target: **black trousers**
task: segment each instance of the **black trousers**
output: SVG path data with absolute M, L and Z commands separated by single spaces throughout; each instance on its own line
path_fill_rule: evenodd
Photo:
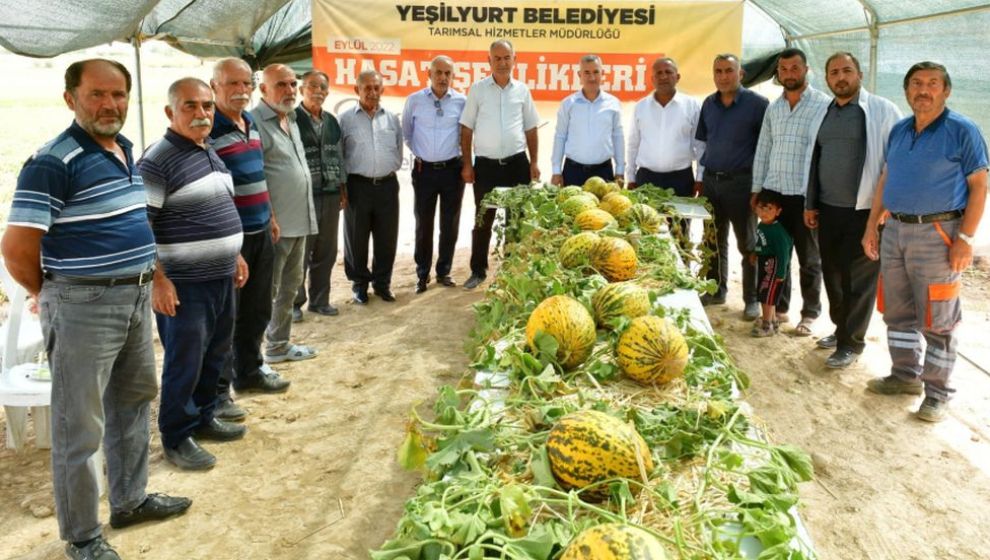
M 457 240 L 464 185 L 461 176 L 462 163 L 460 157 L 440 165 L 416 160 L 411 174 L 414 191 L 414 211 L 416 223 L 414 259 L 418 278 L 427 280 L 433 263 L 433 246 L 434 230 L 438 201 L 440 206 L 438 257 L 436 263 L 436 273 L 437 277 L 450 275 L 454 252 Z
M 249 273 L 247 283 L 236 292 L 235 301 L 235 313 L 231 359 L 223 370 L 218 385 L 218 392 L 222 398 L 228 398 L 230 384 L 235 379 L 244 379 L 257 374 L 264 363 L 261 348 L 263 337 L 272 313 L 272 283 L 274 252 L 270 226 L 263 231 L 252 234 L 244 235 L 241 251 L 241 255 L 247 263 Z
M 589 178 L 597 176 L 607 181 L 613 181 L 615 177 L 611 160 L 596 164 L 584 164 L 565 158 L 562 170 L 562 176 L 565 186 L 573 185 L 582 186 Z
M 340 208 L 340 193 L 320 193 L 313 196 L 318 225 L 318 233 L 306 237 L 304 259 L 304 281 L 300 285 L 293 303 L 295 308 L 300 308 L 307 302 L 306 276 L 308 276 L 308 299 L 311 308 L 328 305 L 331 287 L 331 273 L 338 254 L 338 239 Z
M 728 173 L 713 173 L 705 172 L 703 179 L 703 194 L 713 206 L 713 220 L 716 230 L 716 245 L 709 248 L 714 252 L 708 271 L 707 278 L 718 281 L 718 290 L 714 296 L 721 298 L 726 298 L 729 272 L 729 244 L 728 240 L 730 224 L 736 238 L 736 246 L 742 258 L 741 266 L 742 274 L 742 294 L 744 303 L 749 304 L 757 301 L 757 281 L 756 266 L 750 263 L 749 256 L 754 250 L 755 244 L 756 219 L 750 207 L 752 176 L 751 172 Z
M 802 300 L 801 317 L 816 318 L 821 315 L 821 301 L 822 268 L 818 241 L 817 230 L 808 229 L 804 224 L 805 197 L 801 195 L 783 195 L 783 208 L 778 220 L 792 238 L 800 267 L 799 277 Z M 781 291 L 781 297 L 776 308 L 778 313 L 787 313 L 790 307 L 791 285 L 790 273 L 788 274 Z
M 488 255 L 496 209 L 483 207 L 482 199 L 496 187 L 514 187 L 521 184 L 529 184 L 531 178 L 529 161 L 524 151 L 503 160 L 496 160 L 480 157 L 474 159 L 475 180 L 473 187 L 476 216 L 481 216 L 481 224 L 476 221 L 472 233 L 472 249 L 470 266 L 473 276 L 487 276 L 488 262 Z
M 818 234 L 821 252 L 821 261 L 824 284 L 829 301 L 829 315 L 836 328 L 837 347 L 861 354 L 865 346 L 865 338 L 875 302 L 880 263 L 867 258 L 863 250 L 861 243 L 870 211 L 836 207 L 820 204 Z
M 376 180 L 353 174 L 347 178 L 347 207 L 344 212 L 345 272 L 354 290 L 367 290 L 369 283 L 378 291 L 390 289 L 398 238 L 399 210 L 399 184 L 394 174 Z M 369 240 L 373 236 L 374 242 L 371 270 L 368 266 Z

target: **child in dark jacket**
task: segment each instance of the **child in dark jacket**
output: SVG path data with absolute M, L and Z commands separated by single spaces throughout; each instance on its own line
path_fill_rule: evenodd
M 751 262 L 758 263 L 758 298 L 762 307 L 762 318 L 758 319 L 751 332 L 753 337 L 768 337 L 776 334 L 778 327 L 775 320 L 775 309 L 780 297 L 782 285 L 786 279 L 789 269 L 789 261 L 793 245 L 793 241 L 783 226 L 777 221 L 782 209 L 781 194 L 763 189 L 757 194 L 754 210 L 758 218 L 755 252 L 750 255 Z

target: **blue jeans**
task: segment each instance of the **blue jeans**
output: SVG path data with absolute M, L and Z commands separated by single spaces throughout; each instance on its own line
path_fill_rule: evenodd
M 162 377 L 162 392 L 158 422 L 164 448 L 175 448 L 197 428 L 210 422 L 217 403 L 217 383 L 230 358 L 234 316 L 234 285 L 231 277 L 199 282 L 174 282 L 180 304 L 176 306 L 176 315 L 172 317 L 156 313 L 159 333 L 164 349 Z
M 156 372 L 152 343 L 151 286 L 123 285 L 111 287 L 74 285 L 45 281 L 40 296 L 40 314 L 52 376 L 52 467 L 55 504 L 61 539 L 72 542 L 87 540 L 100 536 L 98 476 L 92 461 L 103 439 L 108 471 L 110 507 L 114 511 L 129 511 L 144 502 L 148 468 L 149 406 L 157 393 Z

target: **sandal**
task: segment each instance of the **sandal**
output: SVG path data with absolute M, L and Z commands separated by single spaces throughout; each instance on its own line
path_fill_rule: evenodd
M 317 353 L 314 349 L 306 346 L 290 344 L 284 352 L 274 354 L 270 353 L 265 353 L 265 361 L 268 363 L 277 363 L 287 361 L 300 361 L 310 359 L 316 357 Z
M 761 338 L 774 336 L 777 332 L 775 326 L 772 322 L 768 322 L 760 320 L 757 320 L 750 333 L 751 337 Z
M 811 327 L 816 319 L 809 317 L 803 317 L 798 324 L 794 329 L 794 335 L 801 337 L 807 337 L 812 335 Z

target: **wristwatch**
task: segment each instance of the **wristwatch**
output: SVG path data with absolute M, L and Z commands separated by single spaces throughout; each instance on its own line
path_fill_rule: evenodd
M 974 244 L 974 240 L 973 236 L 968 235 L 960 231 L 957 233 L 957 237 L 968 244 L 968 245 L 973 246 Z

